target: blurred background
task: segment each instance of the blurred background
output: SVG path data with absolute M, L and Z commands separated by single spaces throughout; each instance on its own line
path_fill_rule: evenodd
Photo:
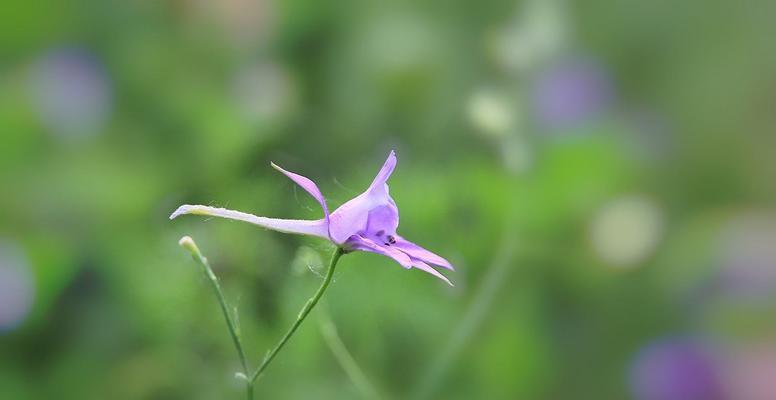
M 713 1 L 404 1 L 224 0 L 35 2 L 12 0 L 4 2 L 0 35 L 0 399 L 243 399 L 237 359 L 216 302 L 199 268 L 176 243 L 182 235 L 192 235 L 221 278 L 229 301 L 238 308 L 250 361 L 254 366 L 282 334 L 319 283 L 332 247 L 324 241 L 280 234 L 237 222 L 189 216 L 170 222 L 167 217 L 180 203 L 206 204 L 283 218 L 320 218 L 318 205 L 268 164 L 272 161 L 317 181 L 332 208 L 364 190 L 392 148 L 400 161 L 389 184 L 401 211 L 401 234 L 452 260 L 454 288 L 418 270 L 405 270 L 386 258 L 361 252 L 344 257 L 327 296 L 257 384 L 257 398 L 288 399 L 730 399 L 776 399 L 776 111 L 776 3 Z

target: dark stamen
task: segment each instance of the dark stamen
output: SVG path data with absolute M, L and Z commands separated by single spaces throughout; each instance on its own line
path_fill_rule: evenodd
M 388 235 L 388 242 L 391 244 L 395 244 L 396 242 L 396 240 L 394 236 L 390 235 Z

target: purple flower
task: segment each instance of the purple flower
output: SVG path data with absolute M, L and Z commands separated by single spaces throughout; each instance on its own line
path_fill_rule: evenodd
M 46 52 L 31 66 L 29 87 L 32 103 L 43 124 L 53 133 L 68 138 L 84 138 L 94 136 L 102 131 L 111 114 L 112 104 L 112 91 L 110 78 L 104 66 L 96 56 L 86 50 L 78 48 L 58 48 Z
M 399 221 L 399 214 L 395 201 L 390 197 L 387 182 L 396 165 L 396 156 L 392 150 L 383 166 L 366 191 L 343 204 L 330 214 L 324 197 L 314 182 L 303 176 L 287 171 L 272 163 L 273 168 L 281 172 L 300 186 L 319 202 L 324 212 L 324 218 L 317 220 L 299 220 L 268 218 L 231 210 L 198 205 L 182 205 L 169 218 L 173 219 L 184 214 L 189 214 L 213 216 L 244 221 L 266 228 L 286 233 L 316 236 L 327 239 L 336 245 L 348 251 L 364 251 L 376 253 L 390 257 L 405 268 L 417 268 L 433 275 L 452 285 L 446 277 L 436 270 L 431 265 L 453 270 L 452 265 L 445 259 L 403 238 L 396 233 Z
M 540 76 L 535 84 L 533 95 L 533 105 L 538 118 L 543 125 L 552 128 L 568 128 L 588 121 L 602 114 L 613 103 L 614 93 L 614 86 L 608 73 L 600 64 L 590 60 L 580 59 L 567 62 L 554 66 Z
M 630 372 L 631 388 L 636 399 L 645 400 L 716 400 L 724 398 L 721 379 L 714 358 L 704 346 L 687 339 L 663 340 L 652 343 L 641 350 L 635 359 Z

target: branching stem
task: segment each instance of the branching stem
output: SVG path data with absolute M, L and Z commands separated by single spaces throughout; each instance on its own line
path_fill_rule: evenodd
M 235 346 L 243 370 L 242 374 L 238 374 L 246 383 L 246 393 L 248 400 L 253 400 L 253 388 L 254 384 L 278 353 L 285 345 L 318 302 L 328 287 L 332 280 L 338 260 L 346 252 L 341 248 L 337 248 L 333 254 L 323 281 L 313 296 L 308 300 L 300 311 L 295 321 L 277 345 L 269 352 L 255 372 L 251 373 L 249 369 L 241 340 L 239 327 L 236 322 L 236 318 L 230 312 L 218 279 L 209 264 L 208 260 L 202 254 L 191 237 L 185 236 L 178 243 L 190 252 L 193 258 L 203 269 L 204 274 L 208 279 L 215 294 L 227 324 L 228 330 Z

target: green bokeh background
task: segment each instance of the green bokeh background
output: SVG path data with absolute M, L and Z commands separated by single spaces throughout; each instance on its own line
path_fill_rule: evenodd
M 221 278 L 229 301 L 238 307 L 248 353 L 254 366 L 278 339 L 317 285 L 332 246 L 320 240 L 284 235 L 236 222 L 187 216 L 171 222 L 166 217 L 181 203 L 208 204 L 279 218 L 320 218 L 319 206 L 269 165 L 270 160 L 317 181 L 332 209 L 366 188 L 391 148 L 400 160 L 389 185 L 401 212 L 401 234 L 448 258 L 456 267 L 453 288 L 417 270 L 404 270 L 389 259 L 363 252 L 344 256 L 324 305 L 346 346 L 381 398 L 508 399 L 617 399 L 633 397 L 628 375 L 638 351 L 659 338 L 678 336 L 713 342 L 717 349 L 734 349 L 774 339 L 773 285 L 751 305 L 721 294 L 695 301 L 724 269 L 729 227 L 753 224 L 772 234 L 776 228 L 775 50 L 774 2 L 685 1 L 560 2 L 536 12 L 538 2 L 487 1 L 102 1 L 34 2 L 9 0 L 0 15 L 0 240 L 18 250 L 34 281 L 34 305 L 20 324 L 0 332 L 0 399 L 241 399 L 243 389 L 233 376 L 239 366 L 216 303 L 199 269 L 176 243 L 183 234 L 193 236 Z M 257 385 L 257 398 L 362 399 L 323 338 L 316 309 Z M 104 73 L 109 105 L 89 132 L 61 130 L 43 117 L 33 94 L 37 66 L 62 49 L 86 55 Z M 533 110 L 531 96 L 543 73 L 570 59 L 593 60 L 604 69 L 614 97 L 603 108 L 575 123 L 547 126 Z M 606 253 L 645 228 L 628 215 L 602 245 L 590 237 L 597 218 L 617 199 L 634 199 L 653 208 L 654 244 L 626 263 L 611 262 Z M 528 61 L 519 65 L 504 59 L 504 38 L 516 30 L 530 46 L 506 43 Z M 477 93 L 497 103 L 477 114 Z M 508 118 L 508 128 L 491 128 L 488 118 Z

